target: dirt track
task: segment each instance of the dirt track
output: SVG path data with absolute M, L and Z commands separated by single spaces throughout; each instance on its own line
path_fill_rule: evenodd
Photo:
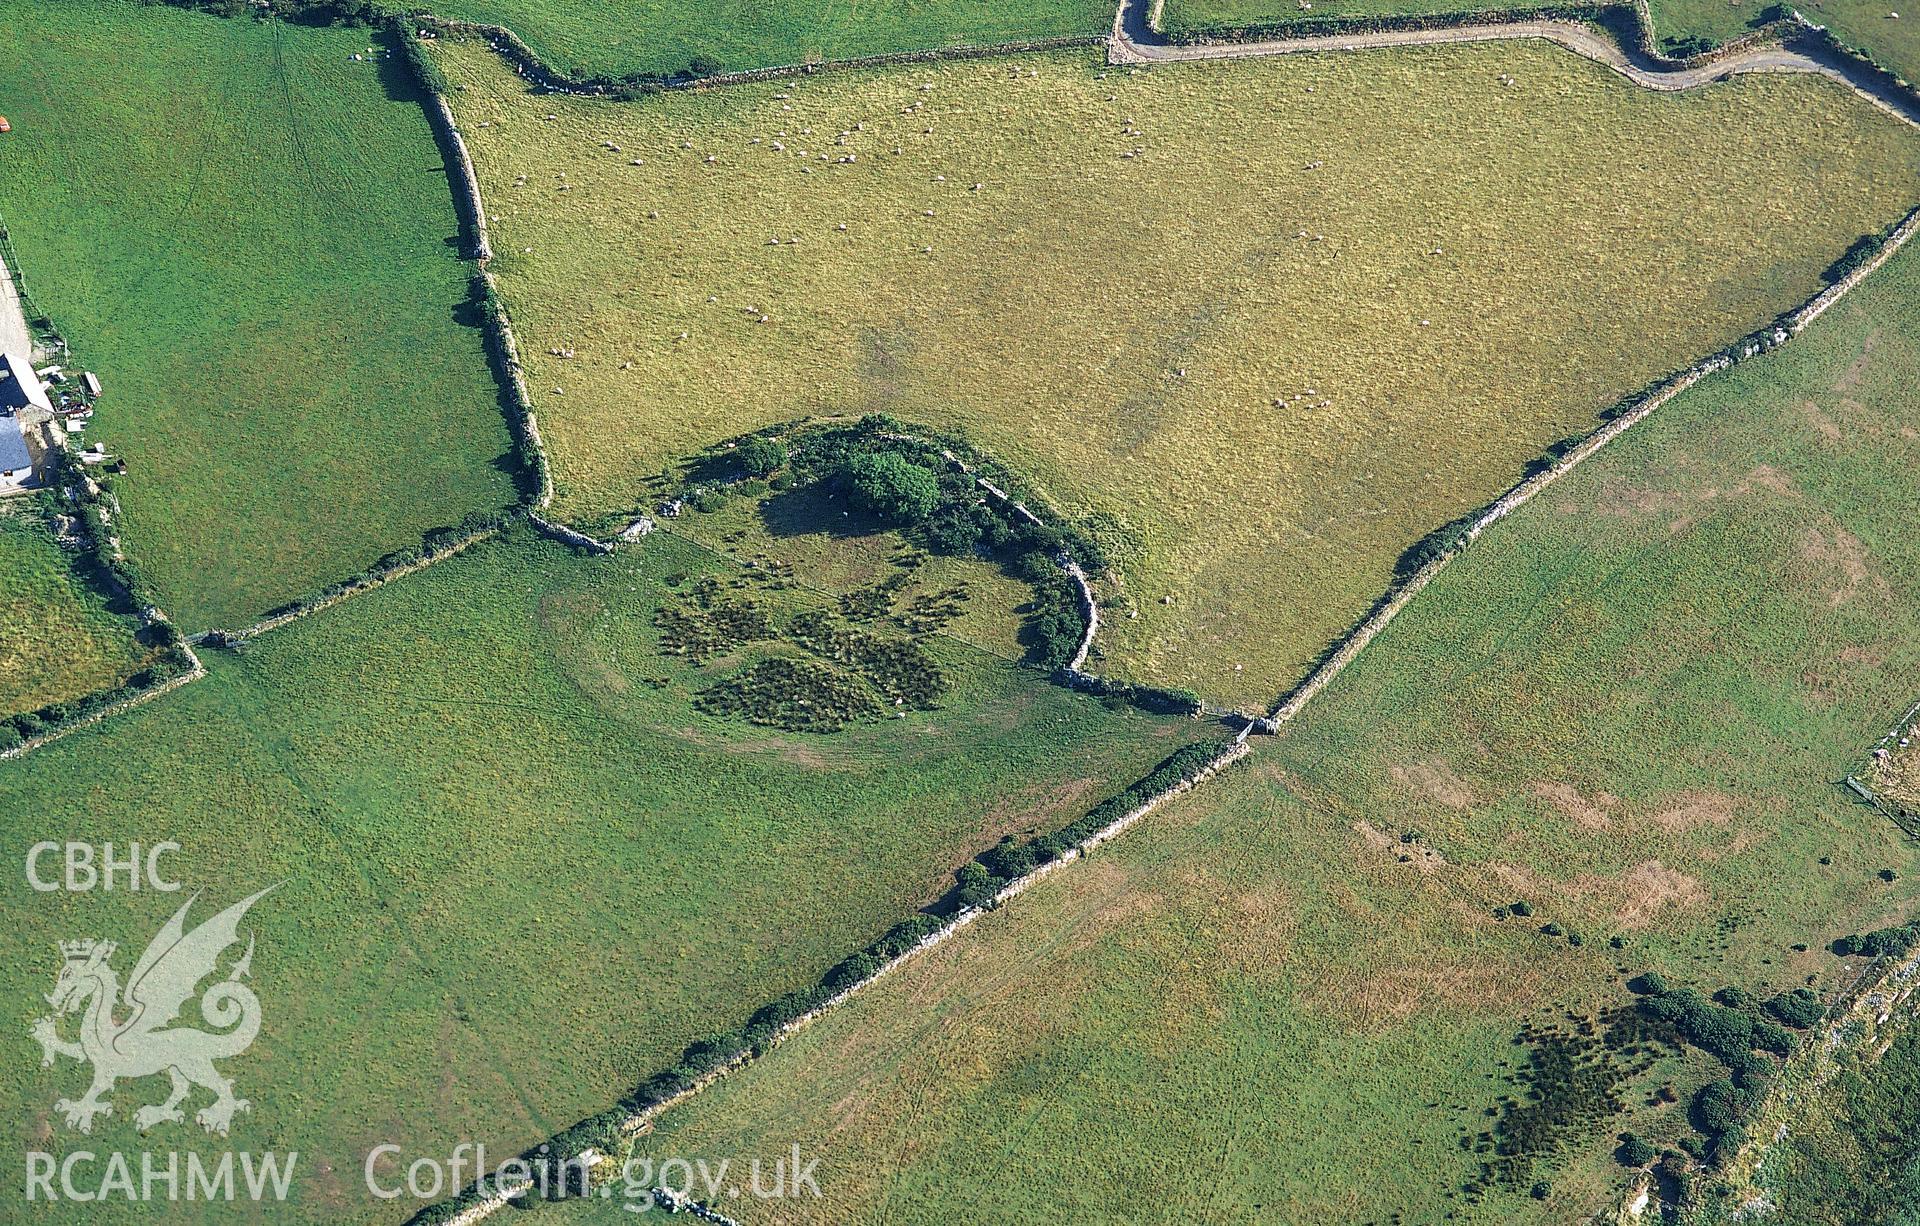
M 10 272 L 4 262 L 0 259 L 0 352 L 32 353 L 32 340 Z
M 1738 73 L 1765 72 L 1811 73 L 1837 80 L 1874 104 L 1909 123 L 1920 126 L 1920 101 L 1883 87 L 1850 61 L 1835 55 L 1809 38 L 1737 52 L 1708 64 L 1692 67 L 1670 67 L 1626 50 L 1603 33 L 1580 23 L 1553 21 L 1493 23 L 1446 28 L 1342 34 L 1242 42 L 1173 45 L 1151 27 L 1144 0 L 1121 0 L 1108 43 L 1109 62 L 1119 64 L 1194 61 L 1520 39 L 1546 40 L 1609 67 L 1644 88 L 1672 92 L 1695 88 Z

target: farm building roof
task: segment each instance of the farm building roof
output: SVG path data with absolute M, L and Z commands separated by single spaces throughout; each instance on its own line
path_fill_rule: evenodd
M 52 412 L 52 406 L 44 387 L 26 355 L 12 352 L 0 354 L 0 405 L 10 409 L 32 407 Z
M 0 472 L 10 472 L 32 467 L 32 461 L 22 427 L 17 418 L 0 420 Z

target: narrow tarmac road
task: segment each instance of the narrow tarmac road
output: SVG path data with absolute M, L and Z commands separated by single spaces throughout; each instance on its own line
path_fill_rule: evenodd
M 1244 58 L 1315 52 L 1344 52 L 1383 48 L 1520 39 L 1544 39 L 1604 65 L 1644 88 L 1670 92 L 1696 88 L 1741 72 L 1807 72 L 1835 79 L 1884 110 L 1913 125 L 1920 126 L 1920 99 L 1881 83 L 1845 57 L 1834 54 L 1811 29 L 1777 44 L 1752 48 L 1701 66 L 1675 68 L 1626 49 L 1598 30 L 1575 22 L 1543 21 L 1474 24 L 1446 28 L 1349 33 L 1240 42 L 1173 44 L 1151 26 L 1147 0 L 1121 0 L 1108 43 L 1109 61 L 1118 65 Z

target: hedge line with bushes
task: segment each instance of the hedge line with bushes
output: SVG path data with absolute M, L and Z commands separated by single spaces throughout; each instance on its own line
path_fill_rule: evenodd
M 153 623 L 156 630 L 163 626 L 170 635 L 163 655 L 118 686 L 96 691 L 68 701 L 48 704 L 33 711 L 19 713 L 0 721 L 0 753 L 11 751 L 36 738 L 53 735 L 83 722 L 120 703 L 129 701 L 148 691 L 195 670 L 195 663 L 169 623 Z
M 521 1161 L 559 1171 L 588 1149 L 619 1158 L 628 1151 L 623 1124 L 636 1113 L 658 1106 L 691 1089 L 713 1073 L 764 1055 L 786 1028 L 873 976 L 883 967 L 942 930 L 966 909 L 986 906 L 1005 885 L 1072 849 L 1148 800 L 1188 780 L 1217 761 L 1234 743 L 1230 737 L 1194 742 L 1174 752 L 1136 782 L 1057 831 L 1021 843 L 1009 838 L 956 871 L 956 886 L 933 905 L 894 924 L 881 937 L 832 966 L 813 985 L 790 992 L 758 1008 L 740 1027 L 703 1038 L 686 1047 L 677 1062 L 636 1086 L 616 1107 L 592 1116 L 519 1156 Z M 478 1204 L 484 1195 L 471 1187 L 458 1198 L 428 1207 L 409 1219 L 409 1226 L 435 1226 Z
M 669 71 L 639 71 L 623 74 L 565 73 L 553 67 L 512 31 L 498 25 L 423 17 L 441 29 L 486 38 L 523 79 L 544 92 L 605 96 L 627 101 L 668 90 L 703 84 L 734 84 L 796 75 L 831 68 L 869 68 L 1099 45 L 1103 40 L 1096 36 L 1073 36 L 985 45 L 961 45 L 871 55 L 831 61 L 770 66 L 729 72 L 712 56 L 694 54 L 683 67 Z
M 1837 939 L 1832 946 L 1833 952 L 1841 956 L 1900 957 L 1911 951 L 1920 938 L 1920 925 L 1909 924 L 1884 928 L 1861 934 L 1854 934 Z
M 50 454 L 45 474 L 50 497 L 79 518 L 87 555 L 83 569 L 112 597 L 122 599 L 138 612 L 146 640 L 161 649 L 160 656 L 119 685 L 63 702 L 56 702 L 0 720 L 0 754 L 15 749 L 27 742 L 57 733 L 198 668 L 176 627 L 158 611 L 154 590 L 141 569 L 111 547 L 112 529 L 109 519 L 113 506 L 110 489 L 94 483 L 84 467 L 62 448 Z
M 528 502 L 536 501 L 539 491 L 549 488 L 551 476 L 547 458 L 536 436 L 531 406 L 524 398 L 506 312 L 490 280 L 483 274 L 474 274 L 469 283 L 470 302 L 479 316 L 485 350 L 501 392 L 503 407 L 508 415 L 518 467 L 524 475 L 523 493 Z
M 1466 544 L 1474 525 L 1527 482 L 1549 471 L 1606 425 L 1634 412 L 1688 374 L 1717 365 L 1730 365 L 1771 350 L 1788 341 L 1797 318 L 1821 296 L 1817 295 L 1775 317 L 1774 321 L 1704 357 L 1685 370 L 1662 375 L 1600 413 L 1596 430 L 1562 439 L 1548 446 L 1523 469 L 1520 481 L 1485 504 L 1429 532 L 1401 553 L 1394 566 L 1396 587 L 1439 560 L 1458 552 Z M 1878 258 L 1895 236 L 1920 215 L 1917 209 L 1880 232 L 1860 237 L 1823 272 L 1823 294 Z M 1363 625 L 1394 597 L 1393 588 L 1382 594 L 1355 625 Z M 1323 651 L 1308 675 L 1339 649 L 1347 636 L 1343 634 Z
M 1763 1002 L 1738 987 L 1723 987 L 1710 999 L 1692 988 L 1673 988 L 1656 972 L 1637 977 L 1629 986 L 1640 995 L 1638 1012 L 1676 1042 L 1691 1044 L 1720 1061 L 1730 1075 L 1710 1082 L 1697 1093 L 1691 1106 L 1691 1122 L 1708 1139 L 1704 1151 L 1693 1141 L 1685 1143 L 1703 1157 L 1736 1149 L 1778 1066 L 1773 1057 L 1784 1059 L 1799 1049 L 1800 1036 L 1793 1031 L 1811 1029 L 1825 1013 L 1818 999 L 1804 987 L 1778 994 Z
M 365 568 L 316 591 L 273 607 L 260 619 L 264 623 L 302 615 L 346 595 L 383 583 L 401 571 L 432 561 L 463 548 L 481 536 L 499 530 L 526 513 L 517 507 L 503 510 L 471 512 L 455 525 L 438 527 L 423 533 L 420 545 L 392 550 Z M 217 647 L 233 645 L 243 640 L 249 631 L 211 630 L 200 636 L 202 643 Z
M 1799 22 L 1811 33 L 1816 33 L 1833 53 L 1851 61 L 1883 88 L 1898 92 L 1920 101 L 1913 83 L 1863 50 L 1841 42 L 1825 26 L 1819 26 L 1802 18 Z
M 254 16 L 277 19 L 294 24 L 322 26 L 376 26 L 390 23 L 404 16 L 405 11 L 374 0 L 143 0 L 147 3 L 155 3 L 225 17 Z
M 1159 687 L 1080 672 L 1070 672 L 1062 668 L 1056 672 L 1055 679 L 1063 685 L 1099 697 L 1116 699 L 1143 711 L 1155 714 L 1198 716 L 1203 712 L 1204 704 L 1200 696 L 1190 689 Z
M 1174 23 L 1166 30 L 1166 40 L 1177 45 L 1220 44 L 1287 38 L 1353 36 L 1408 31 L 1443 30 L 1474 26 L 1558 21 L 1586 25 L 1606 30 L 1629 56 L 1637 56 L 1654 71 L 1671 71 L 1701 66 L 1760 44 L 1777 41 L 1796 24 L 1788 7 L 1771 4 L 1756 17 L 1746 33 L 1718 45 L 1701 41 L 1672 46 L 1673 55 L 1656 44 L 1651 14 L 1642 0 L 1631 3 L 1579 3 L 1447 12 L 1306 17 L 1227 25 Z

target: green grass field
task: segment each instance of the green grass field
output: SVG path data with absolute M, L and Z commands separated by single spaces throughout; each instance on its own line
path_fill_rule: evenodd
M 1915 135 L 1827 81 L 1751 76 L 1681 96 L 1654 95 L 1553 47 L 1472 46 L 1107 73 L 1077 53 L 841 74 L 623 104 L 533 95 L 480 44 L 447 45 L 436 52 L 464 89 L 453 96 L 493 216 L 494 268 L 516 326 L 566 514 L 590 520 L 638 503 L 644 475 L 739 430 L 811 413 L 877 411 L 966 432 L 1074 514 L 1101 510 L 1117 524 L 1124 589 L 1113 594 L 1103 668 L 1136 679 L 1191 686 L 1215 701 L 1263 707 L 1380 594 L 1404 548 L 1507 486 L 1547 443 L 1585 429 L 1620 396 L 1753 328 L 1812 292 L 1826 266 L 1862 233 L 1883 228 L 1917 199 Z
M 1811 21 L 1827 27 L 1842 44 L 1859 49 L 1909 81 L 1920 80 L 1920 20 L 1897 3 L 1879 3 L 1875 0 L 1812 0 L 1796 7 Z M 1744 32 L 1766 6 L 1756 0 L 1651 0 L 1656 30 L 1661 39 L 1700 40 L 1718 43 Z
M 460 1139 L 482 1140 L 500 1158 L 602 1108 L 703 1034 L 739 1023 L 765 1000 L 804 983 L 946 888 L 953 868 L 1006 833 L 1063 824 L 1144 771 L 1203 725 L 1111 710 L 947 637 L 927 642 L 953 686 L 936 708 L 827 736 L 774 732 L 696 713 L 691 694 L 727 667 L 662 656 L 652 613 L 677 575 L 741 573 L 667 533 L 611 558 L 588 560 L 517 533 L 256 640 L 244 653 L 210 652 L 211 676 L 0 771 L 0 830 L 16 865 L 40 838 L 183 843 L 170 865 L 212 907 L 285 878 L 249 921 L 260 942 L 252 971 L 267 1017 L 261 1040 L 231 1071 L 255 1106 L 234 1133 L 236 1147 L 299 1149 L 303 1166 L 291 1220 L 399 1220 L 361 1188 L 364 1154 L 383 1140 L 442 1155 Z M 50 1111 L 80 1070 L 40 1071 L 24 1036 L 56 969 L 52 942 L 89 934 L 123 941 L 122 973 L 181 897 L 139 893 L 33 895 L 18 871 L 9 874 L 0 961 L 14 970 L 4 1005 L 17 1056 L 0 1083 L 20 1143 L 67 1150 L 80 1141 Z M 91 1147 L 136 1146 L 128 1116 L 157 1083 L 124 1086 L 118 1111 Z M 203 1143 L 192 1124 L 164 1136 L 168 1148 Z
M 114 611 L 101 591 L 75 571 L 76 556 L 63 552 L 38 509 L 16 502 L 0 503 L 0 716 L 34 709 L 121 684 L 148 660 L 150 653 L 137 639 L 138 625 L 126 611 Z
M 984 45 L 1064 37 L 1101 38 L 1110 28 L 1114 8 L 1101 0 L 1032 0 L 1016 5 L 959 0 L 934 5 L 905 0 L 887 0 L 872 6 L 839 5 L 820 0 L 785 0 L 771 5 L 732 0 L 715 4 L 609 0 L 587 6 L 562 0 L 443 0 L 430 8 L 436 15 L 507 26 L 555 69 L 576 76 L 679 72 L 698 58 L 707 62 L 703 67 L 728 71 L 928 49 L 959 44 Z
M 457 229 L 447 181 L 425 117 L 397 61 L 352 60 L 369 47 L 367 31 L 315 30 L 102 0 L 25 0 L 0 10 L 0 110 L 13 124 L 0 149 L 0 205 L 31 291 L 107 389 L 92 432 L 131 463 L 121 487 L 128 550 L 160 586 L 166 609 L 187 631 L 249 623 L 268 608 L 347 576 L 432 528 L 515 498 L 503 461 L 510 444 L 477 329 L 457 321 L 468 274 L 450 240 Z
M 1525 1183 L 1467 1201 L 1477 1159 L 1457 1144 L 1513 1086 L 1516 1029 L 1625 1000 L 1624 975 L 1648 969 L 1707 991 L 1732 983 L 1761 995 L 1808 981 L 1831 989 L 1854 973 L 1822 947 L 1833 937 L 1912 914 L 1920 855 L 1892 824 L 1833 783 L 1908 703 L 1920 658 L 1920 548 L 1902 492 L 1920 459 L 1920 250 L 1902 255 L 1791 346 L 1695 388 L 1494 530 L 1442 574 L 1330 689 L 1245 767 L 1050 880 L 662 1121 L 640 1151 L 651 1159 L 803 1153 L 818 1158 L 824 1200 L 722 1206 L 742 1220 L 946 1222 L 959 1204 L 981 1220 L 1166 1221 L 1578 1221 L 1609 1209 L 1626 1176 L 1607 1154 L 1620 1127 L 1669 1145 L 1687 1131 L 1680 1107 L 1648 1103 L 1660 1078 L 1687 1093 L 1710 1073 L 1696 1062 L 1667 1062 L 1622 1089 L 1624 1113 L 1593 1122 L 1528 1175 L 1549 1185 L 1539 1201 Z M 1533 915 L 1498 919 L 1494 908 L 1525 899 Z
M 1920 20 L 1897 5 L 1872 3 L 1868 0 L 1811 0 L 1801 11 L 1810 19 L 1829 28 L 1843 44 L 1860 49 L 1910 82 L 1920 82 Z M 1678 29 L 1681 24 L 1678 16 L 1669 16 Z
M 1485 3 L 1470 0 L 1312 0 L 1310 10 L 1301 9 L 1297 0 L 1163 0 L 1156 27 L 1176 39 L 1199 31 L 1231 29 L 1297 20 L 1316 20 L 1332 18 L 1443 14 L 1539 7 L 1524 0 Z

